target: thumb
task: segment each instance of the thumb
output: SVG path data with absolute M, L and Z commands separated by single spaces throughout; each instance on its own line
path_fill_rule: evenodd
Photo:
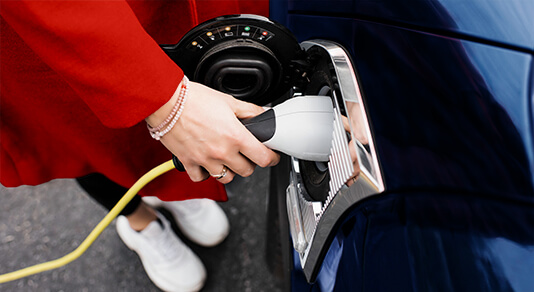
M 244 119 L 253 117 L 258 115 L 264 112 L 265 110 L 261 107 L 251 103 L 242 101 L 234 98 L 231 104 L 231 107 L 235 114 L 238 119 Z

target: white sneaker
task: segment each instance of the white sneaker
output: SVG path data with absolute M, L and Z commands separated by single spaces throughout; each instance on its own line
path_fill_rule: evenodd
M 195 199 L 183 201 L 166 202 L 160 200 L 156 197 L 143 197 L 143 200 L 149 205 L 156 208 L 164 208 L 171 212 L 178 226 L 184 235 L 197 244 L 207 247 L 211 247 L 220 243 L 226 238 L 229 233 L 230 227 L 228 219 L 220 206 L 212 200 L 208 199 Z
M 169 222 L 160 214 L 158 214 L 161 224 L 156 220 L 152 222 L 143 230 L 139 232 L 133 230 L 125 216 L 118 216 L 116 224 L 117 231 L 120 237 L 127 246 L 138 254 L 143 264 L 145 271 L 156 286 L 165 291 L 197 291 L 202 288 L 206 279 L 206 271 L 204 266 L 201 261 L 173 232 Z

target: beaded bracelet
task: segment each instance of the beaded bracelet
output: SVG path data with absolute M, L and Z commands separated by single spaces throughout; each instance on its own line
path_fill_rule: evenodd
M 188 92 L 188 79 L 185 75 L 182 81 L 182 85 L 180 89 L 178 98 L 170 114 L 161 124 L 154 128 L 147 124 L 147 126 L 151 136 L 156 140 L 159 140 L 173 128 L 181 114 L 183 110 Z
M 180 103 L 180 98 L 179 98 L 173 108 L 170 114 L 166 119 L 166 120 L 162 122 L 159 126 L 152 128 L 149 125 L 149 129 L 151 132 L 155 132 L 161 130 L 165 125 L 169 123 L 176 113 L 179 107 Z M 180 96 L 186 85 L 186 78 L 185 75 L 182 81 L 179 93 L 179 96 Z

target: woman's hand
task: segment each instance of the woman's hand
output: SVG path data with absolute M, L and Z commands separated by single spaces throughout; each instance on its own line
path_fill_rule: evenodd
M 260 143 L 241 123 L 238 119 L 250 118 L 265 111 L 261 107 L 235 99 L 231 96 L 194 82 L 189 82 L 189 93 L 182 113 L 176 124 L 169 133 L 162 137 L 160 141 L 181 161 L 192 181 L 201 181 L 207 179 L 209 175 L 220 175 L 225 167 L 228 169 L 226 175 L 218 180 L 226 184 L 234 179 L 235 174 L 245 177 L 252 174 L 256 165 L 263 167 L 277 165 L 280 156 Z M 176 101 L 178 93 L 175 93 L 171 100 L 146 119 L 150 126 L 159 125 L 169 114 Z

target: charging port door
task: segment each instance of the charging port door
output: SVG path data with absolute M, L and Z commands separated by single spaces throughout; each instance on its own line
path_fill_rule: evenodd
M 334 132 L 332 136 L 330 157 L 328 162 L 307 161 L 291 158 L 290 162 L 289 185 L 286 191 L 287 212 L 293 245 L 299 256 L 300 263 L 308 282 L 314 281 L 333 238 L 336 224 L 342 220 L 346 211 L 364 198 L 381 193 L 385 189 L 375 149 L 373 136 L 370 128 L 362 94 L 350 57 L 342 47 L 335 43 L 323 40 L 304 41 L 301 46 L 306 53 L 306 82 L 295 88 L 294 95 L 325 95 L 331 97 L 334 105 Z

